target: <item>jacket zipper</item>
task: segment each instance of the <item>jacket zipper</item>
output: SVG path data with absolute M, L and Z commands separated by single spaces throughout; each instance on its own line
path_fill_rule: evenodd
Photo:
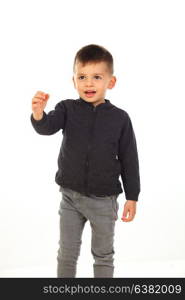
M 96 107 L 97 106 L 93 107 L 93 120 L 91 128 L 89 141 L 88 143 L 87 152 L 85 164 L 85 179 L 84 183 L 85 187 L 85 192 L 87 196 L 89 196 L 88 191 L 88 180 L 89 164 L 89 154 L 91 146 L 91 138 L 93 134 L 93 131 L 95 122 L 96 114 L 94 113 L 97 113 Z

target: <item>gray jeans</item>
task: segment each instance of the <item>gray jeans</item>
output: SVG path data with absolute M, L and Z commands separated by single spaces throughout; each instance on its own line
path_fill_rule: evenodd
M 87 220 L 89 220 L 92 234 L 91 237 L 91 250 L 94 260 L 93 269 L 94 273 L 94 277 L 113 277 L 114 267 L 114 260 L 113 256 L 115 252 L 114 249 L 114 236 L 115 222 L 118 218 L 118 214 L 119 204 L 117 200 L 118 195 L 114 195 L 102 197 L 91 195 L 89 197 L 71 189 L 60 187 L 60 191 L 62 194 L 62 199 L 60 203 L 60 207 L 58 212 L 60 216 L 60 236 L 58 253 L 57 258 L 57 277 L 62 278 L 68 277 L 73 278 L 76 276 L 76 267 L 82 241 L 81 239 L 84 226 Z

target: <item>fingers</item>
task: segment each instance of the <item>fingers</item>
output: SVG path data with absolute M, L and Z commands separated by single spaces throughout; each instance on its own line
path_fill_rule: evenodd
M 38 91 L 35 96 L 40 98 L 44 98 L 43 99 L 48 97 L 50 95 L 41 91 Z
M 121 218 L 123 221 L 126 220 L 128 211 L 125 207 L 122 215 L 122 218 Z
M 127 217 L 127 214 L 126 216 L 122 216 L 122 218 L 121 219 L 125 222 L 129 222 L 133 220 L 135 216 L 135 214 L 133 213 L 129 213 Z
M 49 94 L 45 93 L 41 91 L 38 91 L 32 99 L 32 103 L 34 104 L 38 103 L 42 103 L 43 101 L 47 101 L 49 98 Z

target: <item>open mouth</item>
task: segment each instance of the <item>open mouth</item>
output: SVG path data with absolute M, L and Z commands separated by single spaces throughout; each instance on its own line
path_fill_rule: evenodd
M 96 91 L 92 90 L 86 90 L 85 93 L 87 97 L 93 97 L 95 95 Z
M 95 94 L 97 92 L 93 90 L 88 90 L 84 92 L 86 93 L 84 94 Z

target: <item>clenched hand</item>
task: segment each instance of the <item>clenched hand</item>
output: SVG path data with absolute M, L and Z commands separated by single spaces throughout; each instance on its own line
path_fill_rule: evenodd
M 49 98 L 49 94 L 47 94 L 41 91 L 38 91 L 32 99 L 32 107 L 33 115 L 34 119 L 39 120 L 41 120 L 43 116 L 43 112 Z
M 124 206 L 124 209 L 123 214 L 121 219 L 125 222 L 128 222 L 133 220 L 135 216 L 136 212 L 136 205 L 137 201 L 131 200 L 127 200 Z

